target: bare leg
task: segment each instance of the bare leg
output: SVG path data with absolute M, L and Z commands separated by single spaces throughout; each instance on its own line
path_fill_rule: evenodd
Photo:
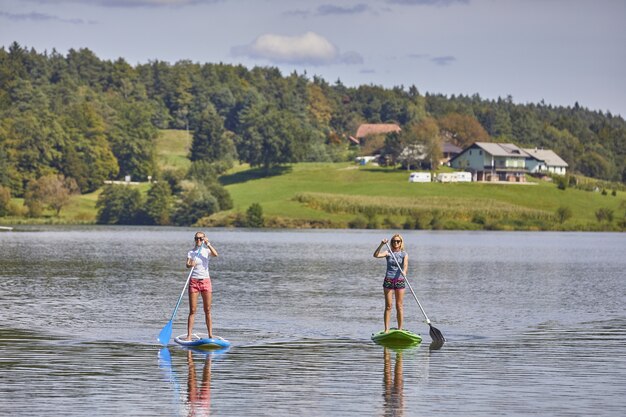
M 211 314 L 212 292 L 204 291 L 200 294 L 202 294 L 203 303 L 203 307 L 205 315 L 205 319 L 209 338 L 213 338 L 212 331 L 212 319 Z
M 192 331 L 194 323 L 195 318 L 195 314 L 197 309 L 198 294 L 197 292 L 191 293 L 190 291 L 189 296 L 189 307 L 190 309 L 188 318 L 187 331 L 187 340 L 191 340 Z
M 384 321 L 384 330 L 386 334 L 389 330 L 389 327 L 391 311 L 392 307 L 392 290 L 388 289 L 384 289 L 385 300 Z
M 403 289 L 397 289 L 399 290 L 395 290 L 395 294 L 396 308 L 397 315 L 398 329 L 401 330 L 403 325 L 403 301 L 405 290 Z

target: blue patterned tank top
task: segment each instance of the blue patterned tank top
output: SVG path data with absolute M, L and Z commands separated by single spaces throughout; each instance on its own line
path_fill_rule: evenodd
M 386 257 L 387 264 L 387 268 L 385 278 L 397 279 L 402 277 L 401 271 L 398 266 L 392 255 L 388 254 Z M 405 258 L 407 254 L 404 250 L 399 252 L 393 252 L 398 263 L 403 267 Z

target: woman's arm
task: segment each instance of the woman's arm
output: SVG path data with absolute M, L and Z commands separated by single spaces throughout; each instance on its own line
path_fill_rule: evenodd
M 409 257 L 408 253 L 406 254 L 405 255 L 403 265 L 403 272 L 405 277 L 407 276 L 408 270 Z
M 212 257 L 218 257 L 218 254 L 216 250 L 211 244 L 208 240 L 206 237 L 204 241 Z
M 383 258 L 387 256 L 388 252 L 386 251 L 381 252 L 381 248 L 386 244 L 388 240 L 387 239 L 383 239 L 375 251 L 373 255 L 376 258 Z

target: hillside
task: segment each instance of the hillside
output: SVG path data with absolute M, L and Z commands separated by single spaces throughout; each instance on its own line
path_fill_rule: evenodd
M 262 205 L 267 225 L 282 227 L 347 227 L 451 229 L 552 230 L 612 230 L 613 226 L 598 221 L 596 211 L 603 209 L 612 210 L 616 221 L 624 215 L 626 193 L 619 191 L 615 195 L 571 189 L 559 190 L 555 184 L 541 181 L 525 185 L 509 184 L 459 183 L 408 183 L 408 172 L 370 166 L 359 166 L 348 163 L 302 163 L 293 165 L 278 175 L 262 178 L 258 171 L 241 167 L 221 178 L 234 201 L 236 207 L 229 212 L 219 213 L 203 223 L 209 225 L 224 225 L 236 213 L 244 213 L 253 202 Z M 554 217 L 559 207 L 568 207 L 572 216 L 561 224 Z
M 535 230 L 622 230 L 618 223 L 623 221 L 626 209 L 626 191 L 601 193 L 569 188 L 560 191 L 554 183 L 533 180 L 529 185 L 474 183 L 408 183 L 409 171 L 348 163 L 298 163 L 275 168 L 270 176 L 263 176 L 261 169 L 252 169 L 246 164 L 236 166 L 219 179 L 233 198 L 234 208 L 201 220 L 200 224 L 206 226 L 231 226 L 244 216 L 251 204 L 258 203 L 262 206 L 266 227 L 381 228 Z M 57 219 L 49 211 L 44 218 L 6 217 L 0 219 L 1 224 L 37 223 L 94 224 L 96 216 L 95 204 L 101 188 L 94 192 L 73 197 Z M 186 169 L 191 165 L 187 157 L 191 139 L 185 131 L 161 130 L 157 142 L 156 154 L 160 169 Z M 556 218 L 558 208 L 567 208 L 572 215 L 561 224 Z M 612 213 L 612 221 L 598 220 L 596 213 L 603 210 Z M 145 194 L 150 184 L 142 183 L 138 187 Z M 22 205 L 22 199 L 13 199 L 16 205 Z
M 101 59 L 86 48 L 65 55 L 44 53 L 14 43 L 7 49 L 0 49 L 0 194 L 17 199 L 25 197 L 29 184 L 51 175 L 61 175 L 74 181 L 83 194 L 93 193 L 107 180 L 124 180 L 128 175 L 138 182 L 159 176 L 158 166 L 186 168 L 190 160 L 217 165 L 215 172 L 224 172 L 230 161 L 241 161 L 269 172 L 272 168 L 304 162 L 350 162 L 358 151 L 368 156 L 374 148 L 381 149 L 389 166 L 410 163 L 402 153 L 405 148 L 424 147 L 429 160 L 436 160 L 440 151 L 436 145 L 444 141 L 463 148 L 477 141 L 512 143 L 525 148 L 540 147 L 553 150 L 568 164 L 568 172 L 606 181 L 626 182 L 626 121 L 620 116 L 589 110 L 577 103 L 572 107 L 553 106 L 548 103 L 515 104 L 511 97 L 487 100 L 478 96 L 422 94 L 417 86 L 386 88 L 374 85 L 346 86 L 339 81 L 332 84 L 320 78 L 294 73 L 284 76 L 277 68 L 265 67 L 248 68 L 224 64 L 179 62 L 154 62 L 133 66 L 121 59 L 114 62 Z M 357 150 L 349 139 L 364 124 L 394 124 L 401 128 L 400 133 L 365 138 Z M 157 138 L 165 148 L 172 146 L 178 151 L 158 155 L 154 144 Z M 160 130 L 166 130 L 170 136 L 159 138 Z M 179 146 L 180 139 L 188 145 L 185 149 Z

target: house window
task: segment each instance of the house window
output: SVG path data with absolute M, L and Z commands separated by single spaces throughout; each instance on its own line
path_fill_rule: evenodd
M 479 149 L 479 155 L 482 155 L 483 154 L 481 149 L 480 151 Z

